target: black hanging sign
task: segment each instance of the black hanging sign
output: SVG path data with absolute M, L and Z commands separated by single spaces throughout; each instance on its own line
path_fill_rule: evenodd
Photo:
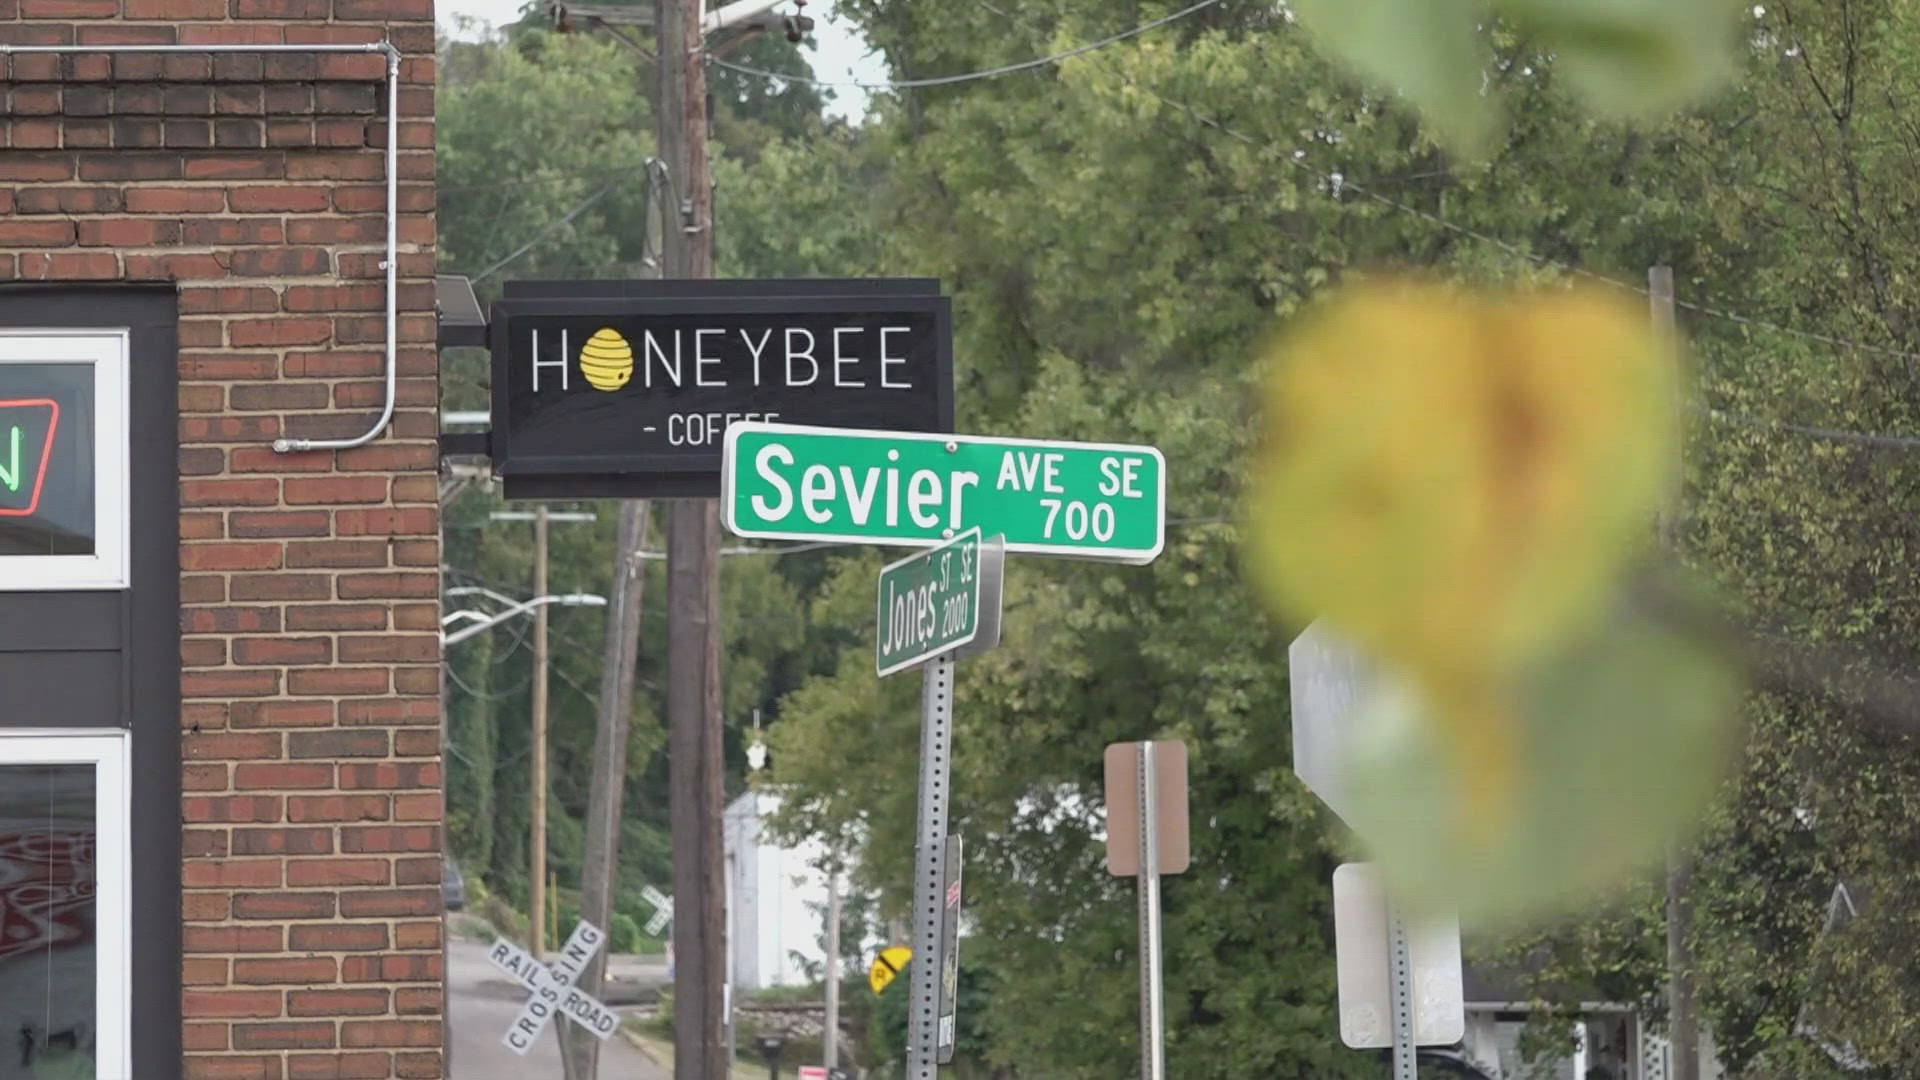
M 882 279 L 873 281 L 759 281 L 515 283 L 493 307 L 490 322 L 493 372 L 491 453 L 511 498 L 718 497 L 725 428 L 740 420 L 937 433 L 953 431 L 951 307 L 932 281 Z

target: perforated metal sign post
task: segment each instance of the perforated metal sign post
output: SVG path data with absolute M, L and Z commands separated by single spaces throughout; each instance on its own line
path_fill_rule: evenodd
M 910 966 L 908 1080 L 938 1080 L 939 965 L 934 960 L 939 957 L 943 925 L 947 827 L 950 783 L 954 658 L 944 653 L 925 666 L 918 828 L 914 878 L 913 955 L 921 961 Z
M 619 1028 L 619 1017 L 604 1004 L 580 991 L 573 985 L 590 958 L 606 944 L 605 934 L 583 919 L 575 928 L 553 963 L 546 966 L 506 938 L 497 938 L 488 954 L 488 960 L 534 993 L 509 1026 L 501 1041 L 516 1053 L 524 1056 L 557 1013 L 605 1040 Z
M 1178 741 L 1115 743 L 1105 748 L 1104 763 L 1109 873 L 1137 877 L 1140 951 L 1140 1045 L 1143 1080 L 1165 1080 L 1165 1062 L 1160 875 L 1184 873 L 1190 863 L 1186 746 Z
M 877 664 L 882 677 L 922 665 L 925 676 L 912 955 L 926 959 L 910 966 L 908 1080 L 935 1080 L 939 1064 L 951 1061 L 956 1043 L 957 963 L 960 874 L 960 837 L 947 835 L 955 657 L 992 647 L 999 640 L 1002 564 L 1000 537 L 984 542 L 977 527 L 934 549 L 887 566 L 880 575 L 877 626 Z

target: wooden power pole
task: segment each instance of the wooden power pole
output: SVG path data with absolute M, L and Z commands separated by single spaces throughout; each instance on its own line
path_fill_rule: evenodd
M 533 666 L 530 749 L 531 753 L 529 873 L 530 877 L 529 950 L 535 958 L 543 956 L 546 932 L 547 830 L 547 741 L 549 684 L 548 605 L 542 604 L 534 609 Z M 548 596 L 548 511 L 544 503 L 536 507 L 534 522 L 535 559 L 533 596 Z
M 1691 947 L 1692 913 L 1690 898 L 1693 859 L 1682 843 L 1677 843 L 1669 855 L 1665 882 L 1666 906 L 1667 958 L 1669 981 L 1669 1039 L 1672 1064 L 1668 1080 L 1700 1080 L 1699 1029 Z M 1649 268 L 1648 287 L 1652 320 L 1656 333 L 1669 336 L 1676 332 L 1675 293 L 1671 267 L 1659 266 Z M 1670 556 L 1677 556 L 1674 520 L 1678 507 L 1670 508 L 1661 520 L 1661 543 Z
M 644 595 L 645 565 L 638 556 L 645 547 L 650 504 L 639 499 L 622 502 L 615 543 L 615 569 L 599 698 L 599 710 L 593 754 L 582 864 L 580 917 L 603 930 L 610 930 L 618 875 L 618 862 L 628 753 Z M 597 1075 L 599 1040 L 575 1025 L 558 1024 L 569 1080 L 593 1080 Z M 609 947 L 595 953 L 580 973 L 576 983 L 588 996 L 601 997 Z
M 675 1080 L 725 1080 L 730 1063 L 726 1038 L 722 748 L 719 684 L 718 505 L 714 499 L 679 499 L 671 504 L 668 541 L 668 711 L 674 912 L 675 984 Z M 671 179 L 664 276 L 681 280 L 712 277 L 712 192 L 708 153 L 708 103 L 701 0 L 655 0 L 660 86 L 656 107 L 659 152 Z

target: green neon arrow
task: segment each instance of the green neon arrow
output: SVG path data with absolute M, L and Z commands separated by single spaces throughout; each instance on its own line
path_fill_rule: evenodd
M 0 467 L 0 484 L 4 484 L 9 492 L 18 492 L 22 475 L 20 465 L 21 443 L 21 428 L 16 425 L 11 428 L 10 437 L 11 465 L 6 467 Z

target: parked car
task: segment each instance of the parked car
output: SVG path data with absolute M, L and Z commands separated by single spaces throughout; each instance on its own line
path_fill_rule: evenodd
M 444 906 L 447 911 L 459 911 L 463 909 L 466 897 L 464 878 L 457 864 L 450 858 L 443 858 L 443 898 Z
M 1490 1080 L 1487 1073 L 1483 1071 L 1464 1054 L 1457 1050 L 1449 1048 L 1422 1048 L 1415 1054 L 1419 1064 L 1436 1068 L 1451 1075 L 1456 1075 L 1465 1080 Z

